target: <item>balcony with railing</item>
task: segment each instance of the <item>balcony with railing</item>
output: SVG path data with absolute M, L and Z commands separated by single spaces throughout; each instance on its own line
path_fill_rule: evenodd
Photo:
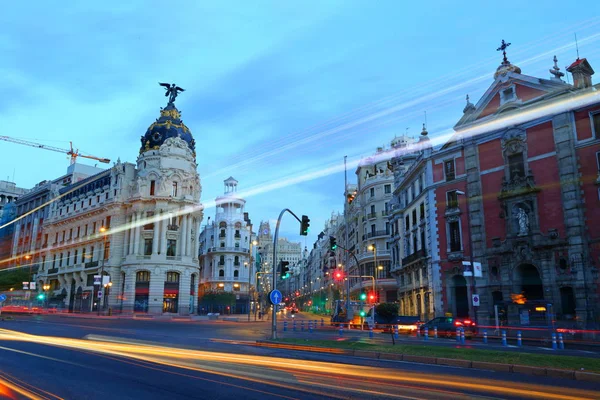
M 391 235 L 390 234 L 389 230 L 376 230 L 378 231 L 373 231 L 368 233 L 362 237 L 364 241 L 365 240 L 372 238 L 387 236 Z
M 416 261 L 422 258 L 426 258 L 427 254 L 426 249 L 420 249 L 413 253 L 402 259 L 402 265 L 407 265 Z
M 377 217 L 377 213 L 375 212 L 371 213 L 370 213 L 366 215 L 367 219 L 371 220 L 372 219 L 376 219 Z
M 249 253 L 249 249 L 245 248 L 237 247 L 212 247 L 207 249 L 207 252 L 226 252 L 245 253 Z
M 93 268 L 98 267 L 99 263 L 98 261 L 90 261 L 85 263 L 84 268 L 88 269 L 89 268 Z

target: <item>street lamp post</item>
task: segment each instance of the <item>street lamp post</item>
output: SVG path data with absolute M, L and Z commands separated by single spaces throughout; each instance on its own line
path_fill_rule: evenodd
M 103 281 L 105 262 L 106 251 L 108 240 L 108 228 L 103 226 L 99 230 L 103 237 L 103 246 L 102 263 L 100 275 L 100 287 L 103 292 L 101 297 L 98 302 L 97 310 L 97 314 L 99 317 L 101 310 L 101 305 L 104 309 L 105 301 L 105 290 Z
M 50 289 L 50 285 L 48 284 L 44 284 L 42 288 L 44 292 L 45 305 L 47 309 L 48 307 L 48 292 Z
M 373 269 L 374 283 L 374 288 L 376 299 L 377 300 L 379 296 L 378 297 L 377 284 L 377 275 L 378 271 L 377 260 L 377 249 L 375 244 L 368 246 L 368 250 L 373 251 L 374 257 L 374 265 Z
M 470 223 L 470 213 L 468 203 L 468 192 L 467 185 L 465 185 L 465 192 L 458 190 L 456 192 L 457 195 L 461 195 L 465 197 L 465 202 L 467 223 L 469 244 L 469 253 L 471 269 L 471 294 L 473 295 L 477 294 L 476 292 L 475 277 L 475 271 L 473 251 L 472 237 Z M 471 298 L 469 303 L 470 305 L 469 309 L 472 310 L 472 316 L 474 321 L 477 322 L 477 313 L 473 304 L 473 299 Z

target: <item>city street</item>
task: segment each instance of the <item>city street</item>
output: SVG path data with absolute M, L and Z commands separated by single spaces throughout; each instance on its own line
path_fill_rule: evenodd
M 36 317 L 23 316 L 2 322 L 0 333 L 0 355 L 2 362 L 1 388 L 15 398 L 116 398 L 141 398 L 230 398 L 240 396 L 247 398 L 348 398 L 352 397 L 387 398 L 456 398 L 463 395 L 508 398 L 582 399 L 593 398 L 598 386 L 592 383 L 413 363 L 365 359 L 332 354 L 309 353 L 289 350 L 252 347 L 253 340 L 264 339 L 269 324 L 216 321 L 187 322 L 92 319 L 54 316 Z M 330 330 L 325 335 L 335 334 Z

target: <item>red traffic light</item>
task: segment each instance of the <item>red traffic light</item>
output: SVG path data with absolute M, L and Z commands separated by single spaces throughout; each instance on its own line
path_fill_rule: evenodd
M 334 276 L 335 276 L 335 279 L 342 279 L 343 277 L 343 273 L 338 271 L 339 272 L 336 272 Z
M 376 300 L 376 296 L 375 293 L 371 292 L 368 297 L 369 299 L 369 301 L 374 302 Z

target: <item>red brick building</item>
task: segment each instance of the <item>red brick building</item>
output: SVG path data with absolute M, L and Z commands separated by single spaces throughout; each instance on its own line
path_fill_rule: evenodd
M 556 64 L 550 72 L 554 77 L 546 79 L 529 76 L 505 57 L 495 74 L 493 83 L 475 105 L 467 101 L 463 116 L 456 125 L 454 138 L 432 155 L 436 206 L 430 209 L 436 213 L 438 246 L 431 255 L 440 259 L 441 312 L 478 318 L 480 324 L 493 322 L 496 310 L 505 311 L 509 323 L 545 324 L 546 309 L 554 313 L 561 323 L 592 326 L 600 317 L 598 265 L 600 257 L 600 85 L 592 85 L 593 70 L 586 59 L 578 59 L 566 69 L 572 74 L 573 85 L 564 82 Z M 472 277 L 464 273 L 463 262 L 471 259 L 482 264 L 482 277 Z M 472 294 L 479 296 L 479 307 L 473 307 Z

